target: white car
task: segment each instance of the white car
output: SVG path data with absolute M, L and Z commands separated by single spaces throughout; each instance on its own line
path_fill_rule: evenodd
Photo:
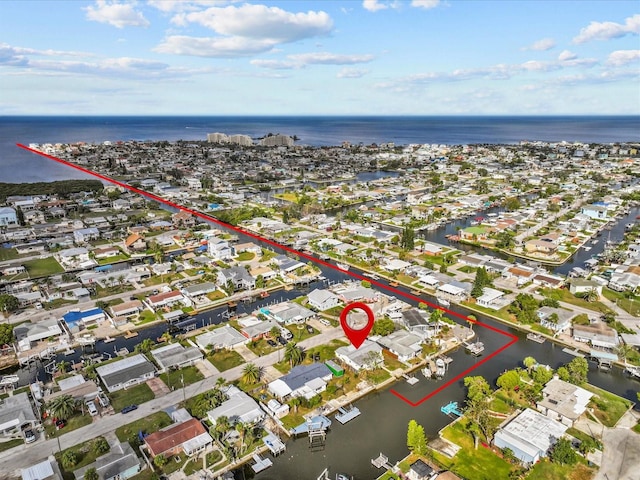
M 34 432 L 30 429 L 24 431 L 25 443 L 30 444 L 28 443 L 32 443 L 36 441 L 36 437 Z
M 95 404 L 93 401 L 87 401 L 86 404 L 88 410 L 91 416 L 95 416 L 99 413 Z

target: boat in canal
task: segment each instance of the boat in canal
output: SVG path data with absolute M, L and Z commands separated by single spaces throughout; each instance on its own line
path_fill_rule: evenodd
M 485 348 L 483 343 L 479 341 L 474 343 L 468 344 L 466 344 L 466 348 L 465 346 L 466 351 L 472 355 L 477 356 L 481 355 Z

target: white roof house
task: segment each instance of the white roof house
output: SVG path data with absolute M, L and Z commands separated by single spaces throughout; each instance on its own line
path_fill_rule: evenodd
M 55 336 L 62 335 L 62 331 L 59 325 L 58 320 L 54 318 L 51 318 L 35 323 L 26 322 L 14 328 L 14 334 L 18 343 L 20 351 L 28 350 L 32 344 L 41 340 Z
M 250 423 L 255 423 L 263 419 L 265 414 L 256 401 L 247 394 L 234 386 L 229 386 L 226 391 L 228 399 L 219 406 L 207 413 L 208 418 L 215 426 L 216 420 L 222 416 L 227 417 L 232 424 L 236 422 Z
M 586 411 L 588 403 L 594 394 L 582 388 L 559 379 L 560 378 L 552 378 L 545 386 L 542 392 L 543 398 L 536 405 L 539 410 L 544 414 L 568 426 L 573 426 L 574 422 Z
M 382 355 L 382 347 L 376 343 L 367 339 L 366 338 L 362 345 L 357 349 L 352 345 L 340 347 L 335 351 L 336 357 L 352 368 L 356 371 L 373 368 L 383 360 Z
M 340 303 L 340 299 L 335 294 L 328 290 L 320 289 L 316 289 L 309 293 L 308 298 L 308 302 L 311 307 L 315 308 L 320 311 L 323 311 L 332 308 L 336 306 Z
M 383 347 L 388 350 L 393 354 L 401 361 L 405 362 L 413 358 L 422 351 L 421 343 L 423 339 L 419 336 L 406 330 L 398 330 L 387 336 L 382 337 L 376 341 Z
M 99 376 L 109 392 L 120 390 L 143 382 L 154 377 L 156 369 L 154 365 L 142 354 L 138 354 L 106 365 L 97 367 L 96 372 Z
M 224 326 L 197 336 L 195 339 L 196 344 L 203 350 L 205 350 L 210 346 L 214 349 L 230 349 L 235 347 L 235 346 L 248 343 L 250 340 L 228 324 L 224 325 Z
M 0 404 L 0 432 L 9 432 L 14 430 L 18 430 L 22 427 L 26 425 L 33 427 L 38 421 L 31 406 L 27 393 L 23 392 L 3 399 Z
M 21 470 L 21 476 L 22 480 L 56 480 L 62 478 L 58 473 L 54 471 L 51 460 L 44 460 L 44 461 Z
M 531 409 L 526 409 L 504 427 L 498 430 L 494 437 L 494 444 L 500 448 L 509 448 L 514 454 L 519 459 L 524 463 L 531 464 L 536 462 L 542 457 L 546 456 L 548 451 L 565 432 L 568 427 Z
M 160 367 L 161 371 L 165 371 L 171 368 L 181 368 L 189 365 L 193 365 L 196 361 L 203 359 L 203 354 L 197 347 L 185 347 L 179 343 L 172 343 L 165 346 L 155 349 L 150 352 Z

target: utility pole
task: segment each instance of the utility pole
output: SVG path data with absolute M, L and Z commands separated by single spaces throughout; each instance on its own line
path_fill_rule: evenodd
M 186 394 L 184 382 L 184 376 L 185 375 L 181 374 L 181 379 L 183 394 L 183 401 L 186 401 Z

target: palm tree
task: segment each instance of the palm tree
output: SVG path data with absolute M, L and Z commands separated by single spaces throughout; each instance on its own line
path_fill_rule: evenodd
M 527 356 L 523 361 L 524 366 L 526 367 L 529 372 L 530 372 L 533 366 L 537 364 L 537 362 L 535 358 L 530 356 Z
M 67 418 L 73 415 L 77 407 L 77 401 L 70 395 L 66 394 L 55 398 L 49 402 L 47 406 L 47 410 L 55 417 L 60 418 Z
M 62 373 L 66 373 L 68 368 L 69 368 L 70 364 L 69 362 L 63 360 L 56 364 L 56 369 Z
M 65 470 L 69 471 L 70 469 L 76 465 L 78 460 L 76 455 L 74 451 L 72 450 L 66 450 L 62 456 L 61 461 Z
M 135 351 L 138 352 L 145 353 L 150 351 L 151 349 L 155 344 L 150 338 L 147 338 L 143 340 L 137 345 L 136 344 Z
M 598 291 L 594 288 L 592 288 L 583 293 L 583 299 L 587 301 L 588 302 L 594 302 L 598 300 L 599 299 L 599 295 Z
M 288 361 L 292 367 L 301 363 L 304 357 L 304 353 L 301 347 L 298 347 L 295 342 L 289 342 L 285 348 L 284 359 Z
M 243 369 L 243 373 L 242 378 L 245 384 L 249 385 L 253 384 L 258 383 L 262 375 L 262 368 L 257 366 L 253 363 L 247 363 Z
M 244 423 L 240 421 L 236 423 L 235 428 L 238 433 L 240 433 L 241 439 L 240 453 L 242 454 L 243 451 L 245 446 L 244 443 L 245 435 L 247 428 L 247 427 Z
M 224 386 L 226 382 L 226 381 L 223 377 L 219 377 L 216 379 L 215 386 L 218 388 L 220 388 Z
M 215 431 L 219 433 L 221 438 L 223 437 L 225 433 L 229 430 L 230 424 L 228 417 L 224 416 L 221 416 L 216 419 L 215 430 Z

